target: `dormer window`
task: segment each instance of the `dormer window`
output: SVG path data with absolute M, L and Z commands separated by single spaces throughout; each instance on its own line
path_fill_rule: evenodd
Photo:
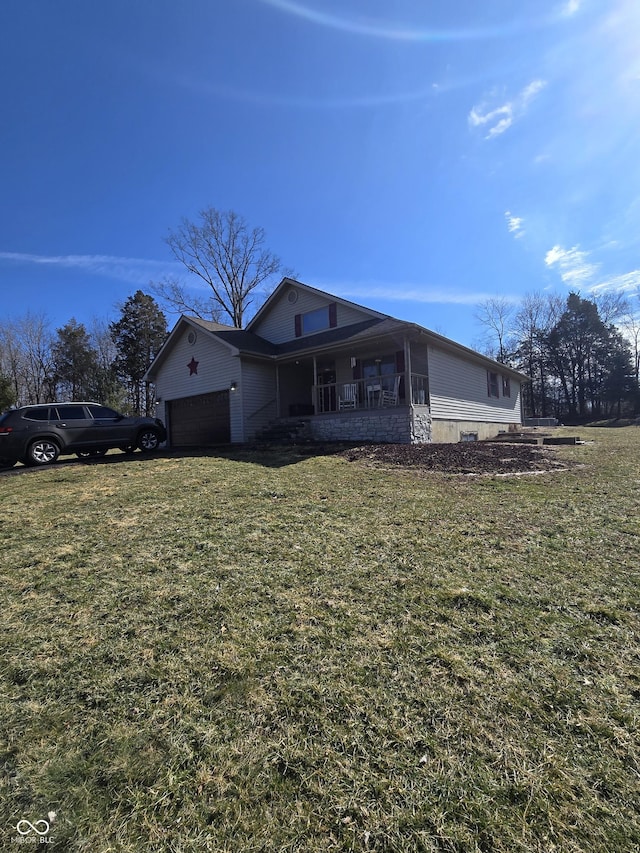
M 295 332 L 296 338 L 304 335 L 311 334 L 335 327 L 337 324 L 337 317 L 336 304 L 332 303 L 320 308 L 301 314 L 295 315 Z
M 309 312 L 302 314 L 302 333 L 307 334 L 323 330 L 329 328 L 329 309 L 327 305 L 325 307 Z

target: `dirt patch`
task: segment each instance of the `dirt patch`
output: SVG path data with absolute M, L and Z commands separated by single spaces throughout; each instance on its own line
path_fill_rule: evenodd
M 468 443 L 408 445 L 391 444 L 359 446 L 343 451 L 342 455 L 350 461 L 358 461 L 370 464 L 427 470 L 431 471 L 462 474 L 513 474 L 540 471 L 552 471 L 570 467 L 566 461 L 558 459 L 555 451 L 539 446 L 498 443 L 470 442 Z

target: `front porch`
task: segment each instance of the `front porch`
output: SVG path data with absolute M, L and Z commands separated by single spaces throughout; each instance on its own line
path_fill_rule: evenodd
M 410 350 L 407 344 L 403 350 L 379 354 L 364 351 L 355 355 L 316 356 L 279 363 L 277 373 L 277 404 L 279 417 L 294 417 L 358 411 L 370 412 L 382 409 L 416 405 L 429 406 L 428 370 L 425 350 Z M 412 369 L 411 361 L 418 362 Z
M 387 338 L 352 347 L 348 353 L 341 349 L 280 363 L 277 372 L 277 390 L 278 414 L 280 418 L 303 418 L 308 421 L 312 438 L 323 441 L 361 441 L 411 443 L 432 441 L 426 349 L 407 341 Z
M 426 405 L 428 396 L 428 379 L 426 375 L 418 374 L 409 374 L 409 381 L 407 386 L 407 373 L 390 373 L 375 375 L 340 383 L 324 376 L 312 388 L 314 414 L 322 414 L 351 411 L 368 411 L 414 404 Z M 410 392 L 408 400 L 406 390 L 408 386 Z

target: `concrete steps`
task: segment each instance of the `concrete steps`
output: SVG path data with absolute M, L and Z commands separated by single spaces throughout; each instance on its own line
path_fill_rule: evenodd
M 256 435 L 255 441 L 259 443 L 274 444 L 297 444 L 308 443 L 311 441 L 310 420 L 299 419 L 279 419 L 272 422 L 268 425 Z
M 489 442 L 520 444 L 539 445 L 574 445 L 582 443 L 580 437 L 576 436 L 553 436 L 546 434 L 505 433 L 488 440 Z

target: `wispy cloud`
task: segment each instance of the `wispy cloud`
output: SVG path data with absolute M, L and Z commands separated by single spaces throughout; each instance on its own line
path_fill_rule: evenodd
M 548 267 L 554 267 L 559 270 L 562 281 L 569 286 L 578 286 L 587 284 L 597 273 L 601 265 L 588 261 L 589 253 L 576 246 L 566 250 L 560 246 L 556 245 L 545 255 L 545 262 Z
M 597 294 L 610 291 L 621 293 L 640 294 L 640 268 L 629 272 L 612 276 L 605 280 L 600 282 L 589 289 L 591 293 Z
M 484 300 L 497 297 L 495 293 L 473 292 L 400 283 L 363 282 L 345 283 L 326 282 L 317 286 L 328 290 L 347 299 L 362 301 L 365 305 L 373 299 L 401 302 L 412 302 L 418 304 L 438 304 L 465 305 L 474 306 Z M 513 302 L 518 301 L 515 296 Z
M 547 85 L 546 81 L 539 79 L 535 79 L 525 87 L 513 98 L 502 102 L 498 101 L 497 94 L 490 94 L 479 104 L 472 108 L 468 117 L 468 123 L 473 128 L 484 128 L 488 130 L 485 139 L 490 139 L 502 134 L 512 126 L 514 122 L 522 117 L 526 112 L 530 104 Z
M 138 285 L 147 285 L 151 279 L 156 279 L 167 274 L 175 274 L 178 265 L 169 261 L 165 262 L 153 260 L 102 255 L 41 255 L 25 253 L 7 252 L 0 252 L 0 262 L 4 261 L 27 265 L 41 265 L 82 271 L 88 274 L 103 276 Z
M 505 217 L 507 221 L 507 225 L 509 232 L 513 234 L 516 239 L 521 238 L 525 233 L 522 226 L 523 220 L 521 217 L 514 216 L 510 211 L 505 211 Z

